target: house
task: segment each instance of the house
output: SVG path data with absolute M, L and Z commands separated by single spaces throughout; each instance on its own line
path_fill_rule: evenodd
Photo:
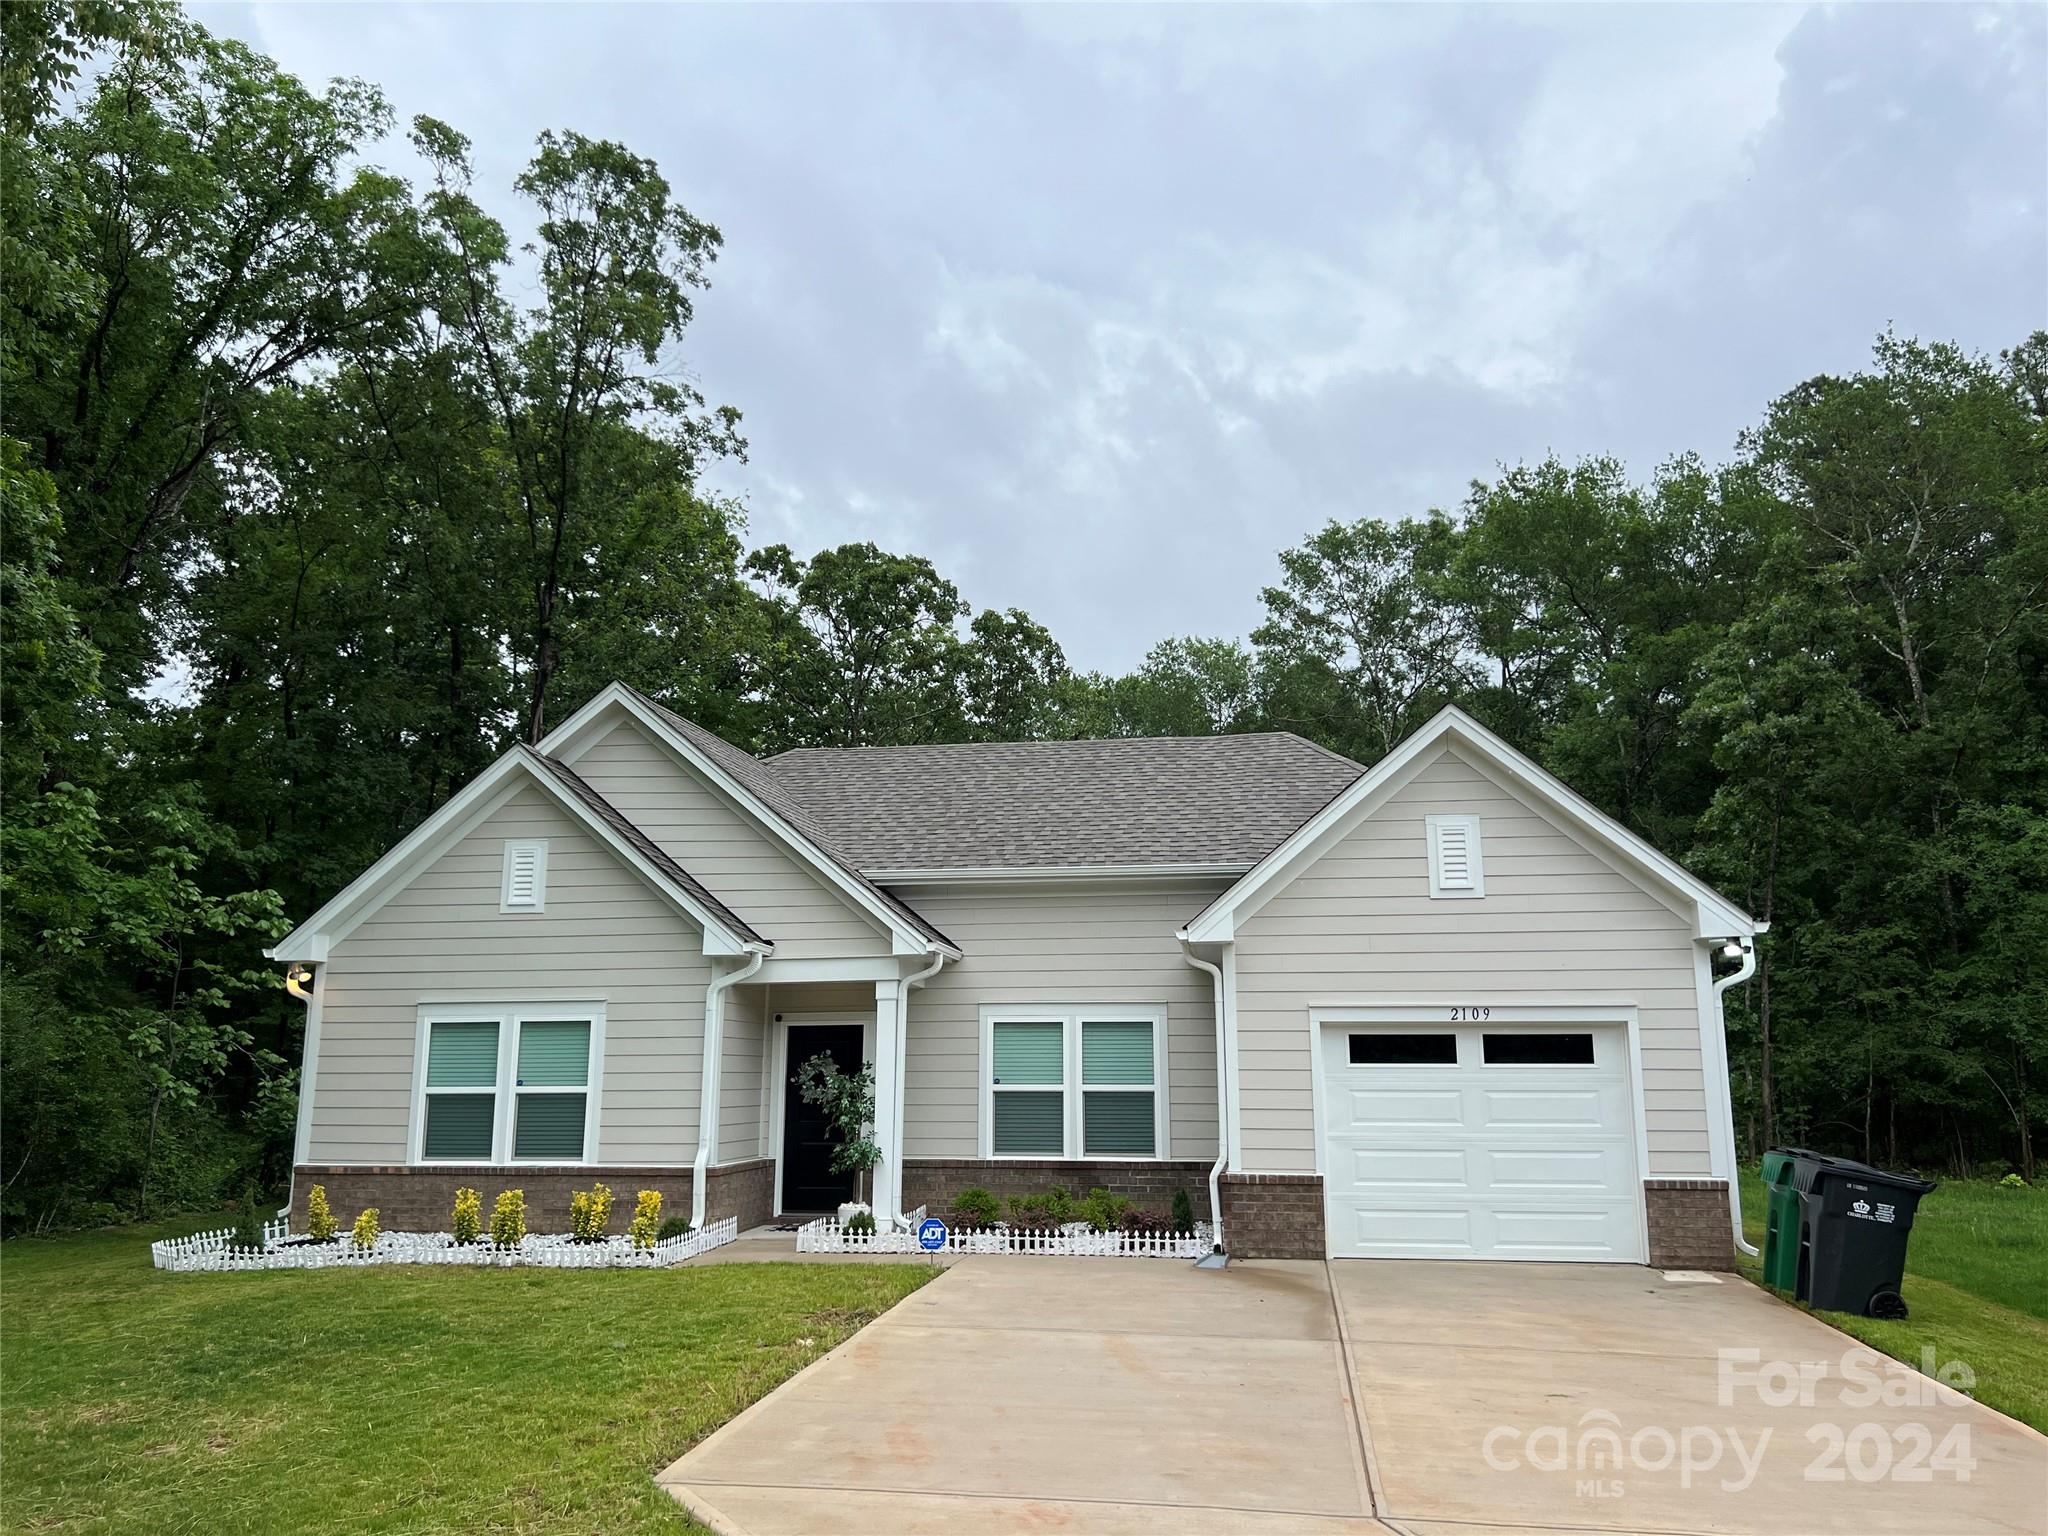
M 575 1187 L 660 1188 L 668 1210 L 753 1224 L 836 1206 L 851 1190 L 792 1080 L 801 1061 L 872 1062 L 877 1086 L 875 1207 L 888 1220 L 980 1184 L 1000 1195 L 1104 1186 L 1161 1210 L 1184 1188 L 1237 1256 L 1544 1259 L 1726 1268 L 1739 1234 L 1721 992 L 1750 972 L 1758 922 L 1458 710 L 1446 709 L 1370 771 L 1289 734 L 796 751 L 760 761 L 625 686 L 611 686 L 536 746 L 511 750 L 271 951 L 308 1009 L 293 1198 L 322 1182 L 340 1211 L 378 1205 L 388 1227 L 444 1225 L 457 1186 L 522 1187 L 540 1228 L 561 1225 Z

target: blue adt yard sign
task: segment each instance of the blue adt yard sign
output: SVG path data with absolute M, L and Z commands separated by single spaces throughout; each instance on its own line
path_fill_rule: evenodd
M 929 1252 L 936 1252 L 944 1248 L 949 1234 L 945 1223 L 937 1219 L 925 1219 L 918 1228 L 918 1240 L 922 1249 Z

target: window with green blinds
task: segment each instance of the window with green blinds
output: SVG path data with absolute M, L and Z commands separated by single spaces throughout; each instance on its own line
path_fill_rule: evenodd
M 1061 1086 L 1064 1080 L 1064 1024 L 1059 1021 L 999 1022 L 993 1026 L 994 1082 L 1003 1085 Z
M 436 1021 L 430 1028 L 426 1087 L 433 1088 L 495 1088 L 497 1084 L 497 1063 L 500 1026 L 496 1020 L 480 1021 Z
M 587 1085 L 591 1026 L 588 1021 L 549 1021 L 527 1020 L 520 1024 L 517 1060 L 517 1081 L 522 1086 L 582 1087 Z
M 1154 1079 L 1153 1026 L 1149 1021 L 1087 1021 L 1082 1027 L 1083 1083 L 1088 1086 L 1150 1086 Z
M 423 1156 L 432 1159 L 459 1159 L 486 1162 L 492 1158 L 496 1094 L 441 1093 L 429 1095 L 426 1102 L 426 1119 L 423 1142 Z
M 1057 1091 L 1014 1091 L 994 1094 L 993 1150 L 997 1156 L 1035 1156 L 1060 1157 L 1064 1155 L 1064 1115 L 1065 1093 Z
M 518 1094 L 513 1156 L 523 1159 L 581 1160 L 583 1156 L 587 1097 L 581 1093 L 523 1093 Z
M 1152 1156 L 1155 1151 L 1155 1095 L 1151 1092 L 1090 1092 L 1083 1093 L 1083 1151 L 1085 1156 Z

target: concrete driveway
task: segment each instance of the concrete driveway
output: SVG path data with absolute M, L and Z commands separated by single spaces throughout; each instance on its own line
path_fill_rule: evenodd
M 702 1521 L 722 1533 L 1174 1532 L 1197 1536 L 1391 1532 L 1422 1536 L 1538 1531 L 1828 1533 L 1933 1536 L 2048 1532 L 2048 1439 L 1964 1400 L 1938 1400 L 1923 1377 L 1884 1374 L 1845 1337 L 1737 1279 L 1687 1284 L 1635 1267 L 1416 1263 L 1240 1263 L 1219 1274 L 1161 1261 L 968 1258 L 709 1438 L 659 1479 Z

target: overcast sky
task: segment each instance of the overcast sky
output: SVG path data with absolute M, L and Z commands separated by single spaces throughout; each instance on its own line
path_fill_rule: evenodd
M 522 234 L 529 224 L 509 185 L 544 127 L 616 138 L 657 160 L 683 202 L 726 236 L 684 355 L 710 398 L 742 409 L 751 457 L 710 477 L 748 505 L 751 541 L 813 549 L 856 538 L 930 556 L 976 606 L 1023 607 L 1051 628 L 1077 666 L 1127 668 L 1163 635 L 1248 633 L 1280 550 L 1330 518 L 1397 517 L 1457 503 L 1471 479 L 1544 452 L 1620 454 L 1638 474 L 1687 448 L 1722 457 L 1768 399 L 1804 376 L 1858 366 L 1881 327 L 1996 352 L 2048 319 L 2048 7 L 1326 8 L 276 4 L 196 6 L 208 26 L 249 40 L 310 81 L 355 74 L 382 85 L 400 116 L 439 115 L 473 138 L 483 200 Z M 377 158 L 410 172 L 400 143 Z

